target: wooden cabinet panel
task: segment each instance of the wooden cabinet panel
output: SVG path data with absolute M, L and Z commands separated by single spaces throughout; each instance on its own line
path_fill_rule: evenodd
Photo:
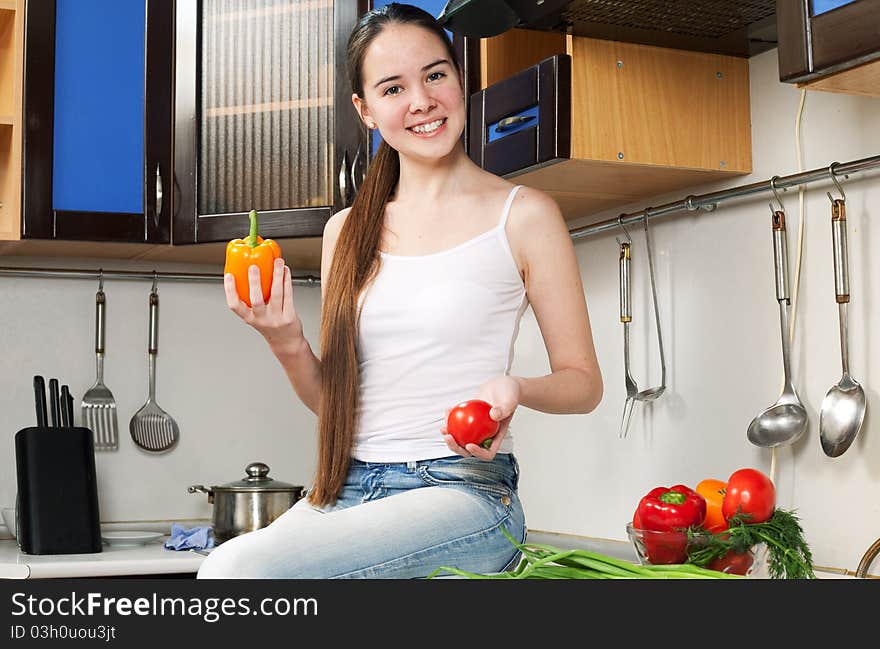
M 0 241 L 18 239 L 20 235 L 21 163 L 21 83 L 24 0 L 3 0 L 0 4 Z
M 566 35 L 561 40 L 555 35 L 522 30 L 513 30 L 487 40 L 482 52 L 498 61 L 483 61 L 483 70 L 491 74 L 505 74 L 513 66 L 551 51 L 552 56 L 488 84 L 470 98 L 468 155 L 484 168 L 550 193 L 560 205 L 566 219 L 576 219 L 661 194 L 752 172 L 748 62 L 747 58 Z M 564 45 L 564 53 L 553 52 Z

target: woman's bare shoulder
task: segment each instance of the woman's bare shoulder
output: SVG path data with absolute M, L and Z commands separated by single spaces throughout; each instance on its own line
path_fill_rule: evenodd
M 564 220 L 558 204 L 550 195 L 539 189 L 527 186 L 521 186 L 516 195 L 511 207 L 509 220 L 514 227 L 557 226 L 564 225 Z
M 330 236 L 335 238 L 339 233 L 351 209 L 349 206 L 333 214 L 327 221 L 325 224 L 323 234 L 325 237 Z

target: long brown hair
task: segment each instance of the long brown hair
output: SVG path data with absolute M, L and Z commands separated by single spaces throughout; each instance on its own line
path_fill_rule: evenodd
M 379 250 L 384 224 L 384 209 L 399 182 L 399 153 L 382 141 L 353 203 L 337 240 L 329 276 L 321 280 L 327 282 L 321 322 L 321 393 L 318 414 L 318 459 L 316 475 L 308 498 L 316 507 L 334 503 L 346 479 L 357 425 L 357 411 L 359 403 L 359 366 L 357 354 L 357 341 L 359 316 L 358 297 L 378 270 L 380 261 Z M 456 53 L 446 33 L 431 14 L 413 5 L 391 3 L 362 15 L 350 36 L 347 45 L 347 70 L 353 93 L 364 99 L 362 64 L 369 45 L 389 25 L 395 23 L 419 26 L 437 35 L 446 46 L 451 63 L 459 68 Z

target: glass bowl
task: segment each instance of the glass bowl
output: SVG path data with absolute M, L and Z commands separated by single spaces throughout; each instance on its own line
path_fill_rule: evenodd
M 687 531 L 664 532 L 634 528 L 631 522 L 626 525 L 627 534 L 635 549 L 638 561 L 642 565 L 680 564 L 687 562 L 689 552 L 707 543 L 710 537 L 709 533 L 692 533 L 689 538 Z M 727 554 L 712 561 L 704 567 L 731 574 L 738 574 L 754 578 L 767 578 L 767 547 L 763 544 L 759 544 L 741 553 L 735 553 L 731 550 Z

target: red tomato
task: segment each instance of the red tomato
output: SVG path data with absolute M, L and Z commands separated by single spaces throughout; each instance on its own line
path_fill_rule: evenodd
M 759 471 L 749 468 L 743 468 L 734 472 L 728 480 L 726 490 L 722 504 L 722 513 L 726 521 L 730 521 L 734 516 L 739 515 L 744 523 L 759 523 L 769 520 L 773 515 L 775 508 L 775 486 L 768 476 Z
M 498 432 L 500 424 L 491 418 L 489 414 L 492 407 L 488 402 L 478 399 L 461 402 L 452 408 L 447 419 L 447 431 L 462 448 L 471 443 L 481 445 L 492 437 Z
M 752 566 L 754 562 L 754 558 L 751 552 L 747 550 L 738 554 L 731 548 L 726 554 L 711 561 L 706 567 L 709 569 L 731 574 L 746 575 L 748 571 Z

